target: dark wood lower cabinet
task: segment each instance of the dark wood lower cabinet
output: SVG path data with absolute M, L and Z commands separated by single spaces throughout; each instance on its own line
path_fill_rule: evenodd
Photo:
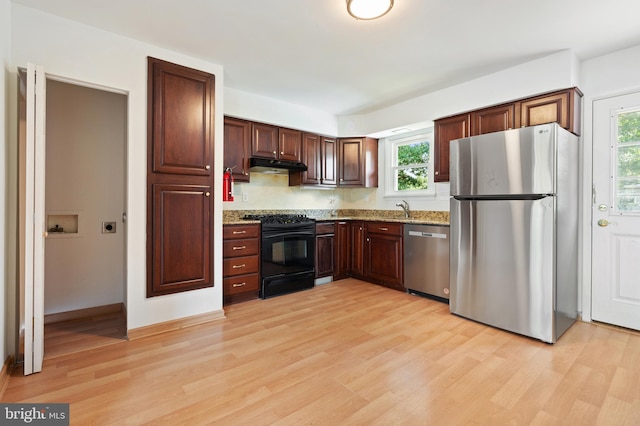
M 364 257 L 364 276 L 369 280 L 388 287 L 404 291 L 403 282 L 403 225 L 398 223 L 368 222 L 366 225 L 366 233 Z
M 364 261 L 364 254 L 365 232 L 364 222 L 358 221 L 350 223 L 351 233 L 351 272 L 353 276 L 365 278 Z
M 151 184 L 152 222 L 152 231 L 150 239 L 150 251 L 153 256 L 148 256 L 148 271 L 152 275 L 148 282 L 147 293 L 149 297 L 212 286 L 213 268 L 211 232 L 210 233 L 213 204 L 211 197 L 212 188 L 206 185 L 172 184 Z
M 335 222 L 318 222 L 316 225 L 316 244 L 315 277 L 318 278 L 332 276 L 334 272 L 335 258 Z
M 352 277 L 378 284 L 404 292 L 403 281 L 403 225 L 399 223 L 352 221 L 341 221 L 336 223 L 336 255 L 334 279 Z
M 351 224 L 347 221 L 338 221 L 335 225 L 335 266 L 333 276 L 335 280 L 346 278 L 349 276 L 351 269 Z
M 223 288 L 224 304 L 228 304 L 258 298 L 260 283 L 260 224 L 248 224 L 246 225 L 224 225 L 223 230 Z

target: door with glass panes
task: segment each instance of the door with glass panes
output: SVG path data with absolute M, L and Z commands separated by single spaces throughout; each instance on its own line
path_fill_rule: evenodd
M 592 239 L 592 319 L 633 329 L 640 330 L 640 92 L 594 101 Z

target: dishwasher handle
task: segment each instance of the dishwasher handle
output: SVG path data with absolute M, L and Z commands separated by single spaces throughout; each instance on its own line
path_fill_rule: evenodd
M 443 233 L 422 232 L 420 231 L 409 231 L 408 234 L 410 236 L 424 237 L 431 238 L 435 238 L 446 239 L 447 235 Z

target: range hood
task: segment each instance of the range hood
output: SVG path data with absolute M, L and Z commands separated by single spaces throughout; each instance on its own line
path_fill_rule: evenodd
M 289 174 L 290 171 L 307 171 L 307 167 L 304 163 L 287 160 L 268 159 L 256 157 L 250 157 L 250 167 L 251 171 L 270 174 Z

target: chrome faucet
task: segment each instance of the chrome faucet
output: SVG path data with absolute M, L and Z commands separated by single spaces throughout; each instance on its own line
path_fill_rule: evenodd
M 400 202 L 396 203 L 396 206 L 400 207 L 403 209 L 405 218 L 409 218 L 410 216 L 410 210 L 407 201 L 403 200 Z

